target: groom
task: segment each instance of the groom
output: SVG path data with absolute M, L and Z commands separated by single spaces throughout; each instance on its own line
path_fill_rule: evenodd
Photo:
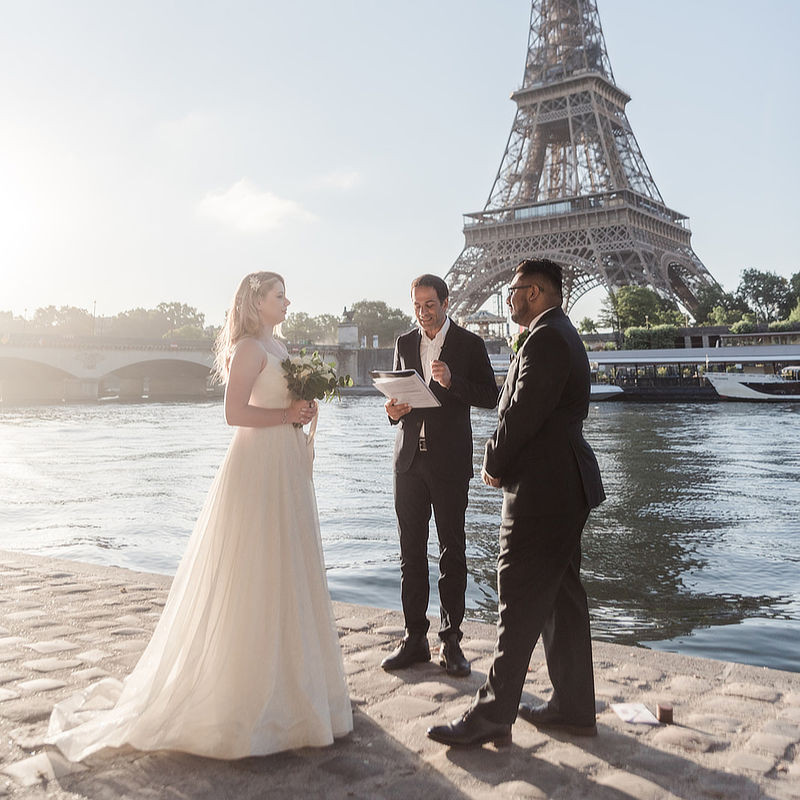
M 581 534 L 591 508 L 600 504 L 605 498 L 596 457 L 582 435 L 582 422 L 589 410 L 590 370 L 584 345 L 562 308 L 562 269 L 549 259 L 523 260 L 517 267 L 507 294 L 513 320 L 531 330 L 510 368 L 501 394 L 497 429 L 486 446 L 482 477 L 485 484 L 504 489 L 498 564 L 499 622 L 494 658 L 486 682 L 461 720 L 427 729 L 430 739 L 453 746 L 508 742 L 516 714 L 539 728 L 561 730 L 574 735 L 596 735 L 593 671 L 587 597 L 580 580 Z M 536 707 L 519 704 L 532 651 L 541 634 L 553 693 L 549 703 Z
M 414 311 L 419 328 L 397 338 L 393 369 L 416 369 L 440 402 L 440 407 L 415 409 L 392 398 L 384 405 L 391 423 L 398 425 L 394 456 L 394 494 L 401 549 L 401 596 L 407 633 L 397 649 L 382 661 L 383 670 L 398 670 L 431 658 L 427 637 L 429 588 L 427 543 L 429 521 L 433 510 L 439 542 L 440 663 L 451 676 L 469 676 L 471 668 L 460 647 L 467 577 L 464 528 L 473 455 L 470 406 L 493 408 L 497 402 L 498 388 L 483 340 L 447 318 L 449 288 L 441 278 L 426 273 L 413 281 L 411 289 Z

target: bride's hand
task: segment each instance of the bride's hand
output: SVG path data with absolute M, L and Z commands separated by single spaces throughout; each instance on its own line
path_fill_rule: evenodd
M 313 419 L 317 412 L 318 407 L 316 401 L 308 401 L 300 399 L 301 400 L 294 400 L 289 408 L 289 412 L 286 421 L 303 425 L 307 424 Z

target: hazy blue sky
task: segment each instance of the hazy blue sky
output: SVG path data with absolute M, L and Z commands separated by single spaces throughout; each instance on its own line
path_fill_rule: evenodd
M 522 81 L 530 8 L 529 0 L 264 0 L 260 2 L 184 0 L 0 0 L 0 309 L 29 314 L 39 305 L 76 305 L 104 315 L 170 300 L 188 302 L 218 324 L 241 275 L 256 268 L 283 272 L 293 311 L 340 313 L 343 306 L 367 297 L 408 308 L 408 281 L 423 271 L 445 274 L 463 247 L 462 213 L 482 209 L 498 167 L 516 108 L 508 96 Z M 695 251 L 725 288 L 734 289 L 745 266 L 773 270 L 788 276 L 800 268 L 794 245 L 799 210 L 797 40 L 800 8 L 798 0 L 597 0 L 616 83 L 632 96 L 627 116 L 666 204 L 690 216 Z M 574 318 L 595 312 L 601 296 L 596 291 L 576 307 Z

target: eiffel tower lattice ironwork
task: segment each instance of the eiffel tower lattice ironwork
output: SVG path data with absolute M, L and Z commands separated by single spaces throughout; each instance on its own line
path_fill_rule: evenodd
M 564 305 L 567 310 L 584 294 L 600 285 L 610 291 L 629 285 L 646 286 L 692 310 L 696 306 L 698 288 L 717 284 L 692 249 L 688 218 L 666 206 L 646 164 L 624 111 L 630 97 L 615 85 L 595 0 L 533 0 L 526 65 L 522 87 L 511 95 L 518 108 L 499 170 L 483 212 L 465 214 L 465 247 L 445 278 L 451 290 L 450 312 L 460 318 L 476 311 L 509 280 L 514 266 L 525 257 L 549 257 L 564 265 Z

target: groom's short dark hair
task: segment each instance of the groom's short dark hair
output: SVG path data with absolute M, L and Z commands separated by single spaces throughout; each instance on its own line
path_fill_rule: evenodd
M 443 279 L 433 274 L 423 274 L 412 281 L 411 288 L 412 294 L 414 289 L 420 286 L 425 287 L 434 288 L 438 298 L 441 304 L 449 297 L 449 291 L 447 285 Z
M 563 299 L 562 279 L 563 271 L 561 265 L 547 258 L 540 258 L 536 259 L 525 259 L 518 264 L 515 270 L 516 273 L 529 277 L 535 275 L 543 277 L 557 295 Z

